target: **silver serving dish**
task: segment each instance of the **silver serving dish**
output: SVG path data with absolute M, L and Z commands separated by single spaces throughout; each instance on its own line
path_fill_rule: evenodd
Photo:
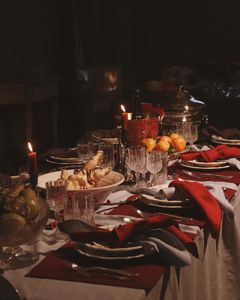
M 202 119 L 202 108 L 206 106 L 204 102 L 197 100 L 186 90 L 181 86 L 180 87 L 167 91 L 164 95 L 157 99 L 152 105 L 152 106 L 156 107 L 160 107 L 164 109 L 165 113 L 162 123 L 163 127 L 168 127 L 176 124 L 182 122 L 186 122 L 201 123 Z

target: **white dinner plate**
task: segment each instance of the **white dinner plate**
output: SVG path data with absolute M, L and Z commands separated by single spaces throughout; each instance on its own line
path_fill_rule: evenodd
M 123 248 L 107 248 L 101 245 L 97 246 L 92 244 L 88 244 L 80 242 L 76 242 L 74 248 L 76 251 L 83 255 L 87 256 L 91 258 L 94 258 L 106 260 L 122 260 L 138 258 L 146 256 L 156 252 L 156 250 L 154 246 L 146 243 L 142 243 L 142 245 L 140 241 L 137 245 L 130 245 L 129 247 Z
M 50 159 L 53 161 L 57 161 L 67 163 L 79 163 L 79 158 L 77 157 L 65 157 L 53 156 L 49 156 L 49 160 Z
M 227 145 L 238 146 L 240 145 L 240 140 L 234 139 L 225 139 L 220 136 L 212 135 L 212 136 L 211 140 L 216 143 L 221 144 Z
M 57 165 L 74 165 L 78 164 L 79 165 L 83 165 L 83 163 L 78 160 L 77 162 L 73 162 L 69 161 L 64 162 L 60 161 L 52 160 L 48 158 L 48 159 L 46 158 L 45 160 L 49 163 Z
M 196 169 L 209 170 L 222 169 L 229 168 L 230 166 L 228 163 L 227 165 L 225 161 L 224 163 L 218 162 L 207 163 L 202 162 L 196 163 L 198 162 L 192 163 L 191 161 L 187 161 L 179 160 L 179 164 L 182 166 L 189 168 Z
M 192 205 L 190 201 L 187 198 L 185 201 L 179 200 L 173 200 L 163 199 L 159 199 L 153 196 L 153 195 L 144 194 L 140 195 L 144 198 L 148 199 L 148 201 L 154 202 L 159 205 L 168 206 L 179 206 Z
M 157 207 L 162 208 L 173 209 L 177 209 L 182 208 L 180 209 L 186 208 L 195 207 L 195 204 L 192 203 L 188 200 L 185 201 L 175 200 L 176 201 L 175 204 L 171 205 L 167 204 L 162 202 L 162 200 L 158 199 L 153 196 L 147 195 L 141 195 L 139 199 L 144 203 L 148 205 Z M 169 200 L 168 202 L 170 202 Z

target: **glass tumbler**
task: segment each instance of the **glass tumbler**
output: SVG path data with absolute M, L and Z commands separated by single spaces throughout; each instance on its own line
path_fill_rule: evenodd
M 95 221 L 94 204 L 94 197 L 93 193 L 87 190 L 81 190 L 72 194 L 73 201 L 75 201 L 77 206 L 77 219 L 82 221 L 86 223 L 91 225 L 95 225 Z

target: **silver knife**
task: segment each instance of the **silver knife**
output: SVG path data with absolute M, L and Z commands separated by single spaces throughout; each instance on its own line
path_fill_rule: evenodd
M 114 273 L 119 275 L 130 276 L 138 276 L 139 274 L 134 272 L 124 271 L 125 270 L 114 269 L 102 267 L 97 266 L 89 267 L 81 267 L 79 266 L 75 263 L 73 263 L 67 260 L 62 261 L 67 265 L 79 272 L 81 275 L 86 276 L 86 272 L 87 274 L 91 274 L 90 271 L 102 272 L 106 273 Z M 90 277 L 89 275 L 88 277 Z

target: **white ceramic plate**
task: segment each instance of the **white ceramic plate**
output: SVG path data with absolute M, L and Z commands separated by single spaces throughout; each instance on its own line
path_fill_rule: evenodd
M 223 161 L 207 162 L 202 162 L 194 160 L 190 160 L 188 161 L 191 165 L 192 164 L 196 166 L 203 167 L 219 167 L 228 165 L 228 162 L 227 161 Z
M 208 163 L 204 163 L 206 164 L 201 163 L 201 165 L 192 164 L 189 162 L 186 163 L 180 160 L 179 159 L 179 164 L 182 166 L 189 168 L 195 169 L 210 170 L 223 169 L 228 168 L 231 166 L 227 164 L 228 165 L 222 164 L 224 165 L 219 164 L 219 165 L 215 162 L 214 164 Z
M 63 157 L 53 156 L 49 156 L 49 158 L 53 161 L 58 161 L 67 163 L 71 162 L 69 163 L 79 163 L 79 158 L 75 157 Z
M 146 201 L 154 202 L 159 205 L 168 206 L 179 206 L 192 205 L 192 204 L 187 198 L 185 201 L 179 200 L 173 200 L 163 199 L 165 200 L 159 199 L 151 195 L 143 194 L 141 196 L 146 199 L 147 199 Z
M 148 195 L 141 195 L 139 200 L 148 205 L 157 207 L 161 208 L 176 209 L 182 208 L 180 209 L 194 207 L 196 206 L 188 200 L 184 201 L 179 201 L 173 205 L 167 205 L 164 203 L 163 203 L 156 198 L 152 196 Z
M 100 141 L 104 143 L 117 144 L 118 144 L 118 138 L 100 138 Z
M 83 255 L 93 258 L 108 260 L 122 260 L 138 258 L 146 256 L 156 252 L 156 250 L 154 246 L 147 244 L 139 242 L 138 245 L 124 248 L 118 248 L 112 249 L 106 248 L 102 246 L 98 246 L 90 244 L 80 243 L 82 242 L 76 242 L 75 245 L 74 249 Z
M 212 135 L 211 141 L 212 140 L 214 142 L 219 144 L 232 145 L 232 146 L 235 145 L 239 146 L 240 144 L 240 140 L 232 139 L 225 139 L 219 136 Z
M 78 164 L 81 165 L 84 164 L 78 160 L 78 162 L 73 162 L 67 161 L 69 162 L 64 162 L 53 160 L 51 160 L 46 158 L 45 160 L 49 163 L 57 165 L 74 165 Z

